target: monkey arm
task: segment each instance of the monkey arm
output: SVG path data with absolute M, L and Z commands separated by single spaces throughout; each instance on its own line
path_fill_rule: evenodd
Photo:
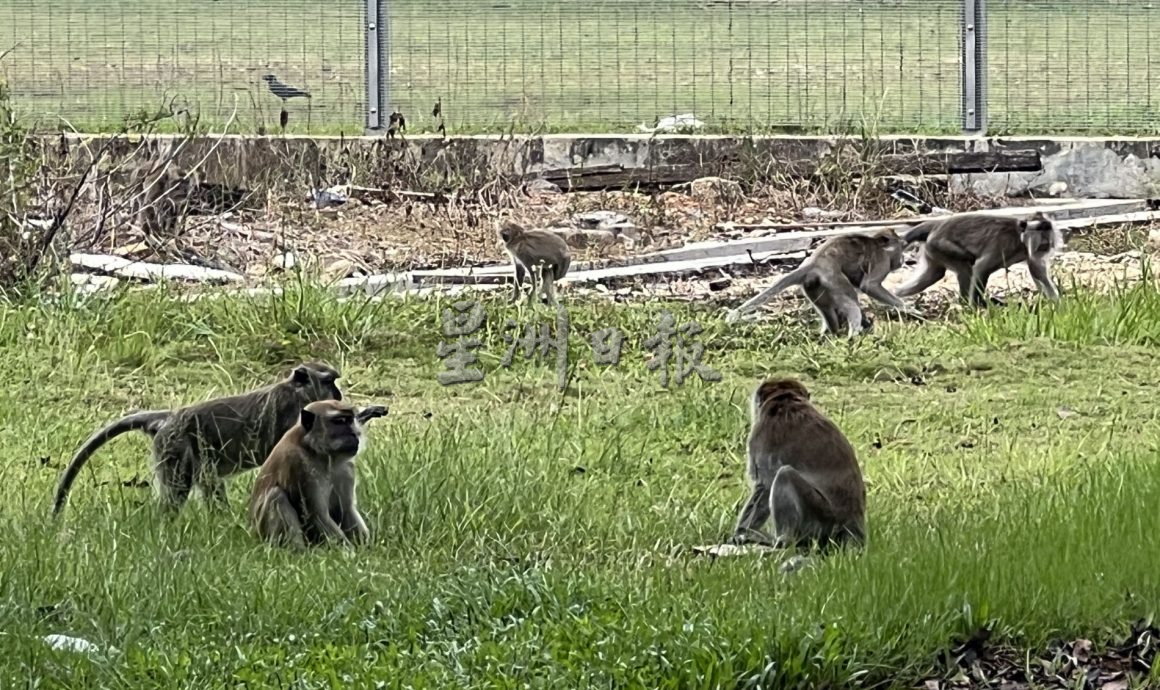
M 353 542 L 363 542 L 369 538 L 369 530 L 366 525 L 358 510 L 355 490 L 356 484 L 353 464 L 347 470 L 337 470 L 334 479 L 334 489 L 331 515 L 337 514 L 337 523 L 343 534 Z
M 760 527 L 770 518 L 770 501 L 771 485 L 759 482 L 754 484 L 748 500 L 740 512 L 734 532 L 730 542 L 736 544 L 753 541 L 761 542 L 769 540 L 760 531 Z
M 514 266 L 514 278 L 512 298 L 513 302 L 518 300 L 521 286 L 525 277 L 526 271 L 521 262 L 513 255 L 512 257 Z
M 1027 261 L 1028 271 L 1041 290 L 1051 301 L 1058 301 L 1059 297 L 1058 291 L 1050 276 L 1045 262 L 1032 258 Z
M 329 502 L 323 491 L 315 487 L 307 497 L 307 518 L 320 535 L 349 546 L 349 541 L 341 528 L 330 515 Z
M 881 303 L 885 304 L 894 308 L 901 312 L 918 319 L 925 320 L 924 316 L 912 307 L 904 302 L 896 295 L 892 293 L 880 284 L 868 282 L 861 287 L 862 292 Z

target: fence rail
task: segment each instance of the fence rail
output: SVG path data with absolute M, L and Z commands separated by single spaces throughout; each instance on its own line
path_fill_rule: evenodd
M 666 116 L 690 113 L 714 132 L 808 131 L 951 132 L 959 131 L 1156 133 L 1160 105 L 1152 91 L 1160 72 L 1160 6 L 1156 0 L 540 0 L 92 0 L 0 0 L 0 70 L 19 110 L 54 127 L 107 131 L 129 115 L 171 106 L 196 112 L 207 125 L 249 132 L 280 132 L 280 114 L 286 112 L 286 132 L 351 133 L 384 126 L 391 110 L 405 113 L 409 131 L 433 131 L 441 120 L 431 114 L 437 101 L 448 133 L 492 131 L 632 131 Z M 280 85 L 310 92 L 284 101 L 277 95 L 294 95 Z

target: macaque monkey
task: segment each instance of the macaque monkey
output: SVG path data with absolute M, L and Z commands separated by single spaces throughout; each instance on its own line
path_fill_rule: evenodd
M 807 389 L 796 379 L 766 379 L 756 388 L 751 401 L 751 429 L 748 442 L 748 472 L 752 487 L 751 495 L 741 511 L 731 543 L 757 542 L 784 548 L 797 548 L 813 545 L 823 548 L 846 544 L 861 547 L 866 541 L 865 515 L 866 491 L 855 451 L 838 427 L 812 404 Z M 770 540 L 759 528 L 773 515 L 774 539 Z
M 336 401 L 318 401 L 303 407 L 298 424 L 285 433 L 261 467 L 253 488 L 250 505 L 251 524 L 258 537 L 269 544 L 300 549 L 330 541 L 346 546 L 367 541 L 369 531 L 357 508 L 355 457 L 363 450 L 365 436 L 360 419 L 367 416 L 348 403 Z
M 70 487 L 87 459 L 110 439 L 129 431 L 141 430 L 152 438 L 155 487 L 164 506 L 175 511 L 183 506 L 196 483 L 203 494 L 223 507 L 227 505 L 224 478 L 258 467 L 285 432 L 294 426 L 304 405 L 321 400 L 341 400 L 343 396 L 336 382 L 341 373 L 326 364 L 311 362 L 299 365 L 283 381 L 246 393 L 214 399 L 173 410 L 142 411 L 128 415 L 95 432 L 76 453 L 61 478 L 55 497 L 54 514 L 59 514 L 65 504 Z
M 982 306 L 987 302 L 1002 304 L 1000 299 L 986 296 L 987 281 L 994 272 L 1025 261 L 1032 277 L 1042 294 L 1052 301 L 1059 300 L 1059 292 L 1050 275 L 1049 260 L 1064 243 L 1060 232 L 1046 216 L 1038 212 L 1028 218 L 971 213 L 924 221 L 904 233 L 903 240 L 907 243 L 924 242 L 920 259 L 920 266 L 913 279 L 898 289 L 896 294 L 901 297 L 916 295 L 942 280 L 948 268 L 957 275 L 961 298 L 975 306 Z
M 870 233 L 835 236 L 827 240 L 795 270 L 727 315 L 727 322 L 735 322 L 743 314 L 753 310 L 780 292 L 794 285 L 800 285 L 808 300 L 822 318 L 822 333 L 837 333 L 844 328 L 848 336 L 856 335 L 868 327 L 869 322 L 864 316 L 858 298 L 859 290 L 878 301 L 916 318 L 922 318 L 881 284 L 887 275 L 902 265 L 905 245 L 892 229 L 887 228 Z
M 529 274 L 532 287 L 527 303 L 532 303 L 537 293 L 542 291 L 548 302 L 555 306 L 554 282 L 560 280 L 567 274 L 571 261 L 570 249 L 564 239 L 554 233 L 543 230 L 527 230 L 514 222 L 506 222 L 498 233 L 514 265 L 516 275 L 511 302 L 517 301 L 525 272 Z

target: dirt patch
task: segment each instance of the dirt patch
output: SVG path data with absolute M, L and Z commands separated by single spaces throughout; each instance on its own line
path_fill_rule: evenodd
M 257 278 L 286 263 L 289 252 L 294 263 L 326 269 L 328 274 L 358 271 L 369 274 L 412 269 L 447 268 L 505 262 L 505 257 L 494 236 L 499 222 L 510 219 L 535 227 L 573 226 L 574 214 L 601 210 L 622 213 L 635 230 L 632 243 L 574 249 L 574 262 L 656 251 L 695 241 L 761 236 L 769 230 L 716 232 L 714 225 L 729 220 L 745 223 L 804 221 L 825 213 L 825 220 L 905 219 L 914 215 L 879 189 L 875 195 L 851 196 L 848 203 L 827 207 L 819 197 L 825 191 L 794 184 L 743 194 L 738 183 L 709 177 L 670 191 L 648 194 L 626 192 L 566 193 L 533 186 L 510 190 L 485 204 L 476 198 L 391 191 L 386 198 L 357 197 L 336 208 L 315 210 L 305 198 L 267 197 L 261 205 L 250 201 L 250 210 L 209 216 L 192 215 L 163 237 L 144 231 L 131 216 L 100 221 L 97 208 L 78 210 L 73 220 L 73 251 L 114 254 L 141 261 L 181 261 L 226 269 Z M 1006 206 L 1010 200 L 994 199 L 981 204 L 975 199 L 941 200 L 940 204 L 953 208 Z
M 1155 660 L 1160 630 L 1144 620 L 1134 625 L 1127 636 L 1100 649 L 1092 641 L 1084 639 L 1052 643 L 1042 653 L 990 643 L 991 632 L 987 629 L 980 629 L 967 639 L 961 641 L 941 656 L 939 666 L 948 670 L 942 677 L 929 679 L 917 687 L 923 690 L 962 690 L 978 688 L 994 688 L 1004 690 L 1021 690 L 1025 688 L 1091 688 L 1095 690 L 1126 690 L 1130 687 L 1147 687 L 1139 684 L 1150 674 Z

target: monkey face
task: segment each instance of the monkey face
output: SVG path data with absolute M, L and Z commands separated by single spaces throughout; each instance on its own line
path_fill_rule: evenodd
M 902 266 L 904 257 L 905 247 L 904 241 L 896 234 L 892 231 L 888 231 L 879 236 L 880 240 L 886 252 L 889 259 L 889 263 L 891 270 L 896 270 Z
M 291 375 L 290 382 L 301 391 L 305 399 L 310 401 L 325 400 L 334 400 L 339 401 L 343 399 L 343 395 L 337 384 L 337 379 L 341 376 L 338 371 L 324 364 L 318 363 L 307 363 L 297 367 Z
M 353 457 L 361 450 L 363 434 L 361 426 L 357 420 L 355 408 L 347 403 L 331 400 L 312 402 L 301 411 L 300 422 L 308 435 L 313 437 L 313 446 L 332 456 L 345 457 Z
M 524 232 L 523 228 L 512 222 L 506 222 L 499 231 L 499 236 L 505 245 L 509 245 L 520 237 Z
M 1020 220 L 1020 240 L 1031 255 L 1038 256 L 1046 253 L 1056 248 L 1057 241 L 1057 232 L 1052 222 L 1041 215 L 1037 215 L 1029 220 Z

